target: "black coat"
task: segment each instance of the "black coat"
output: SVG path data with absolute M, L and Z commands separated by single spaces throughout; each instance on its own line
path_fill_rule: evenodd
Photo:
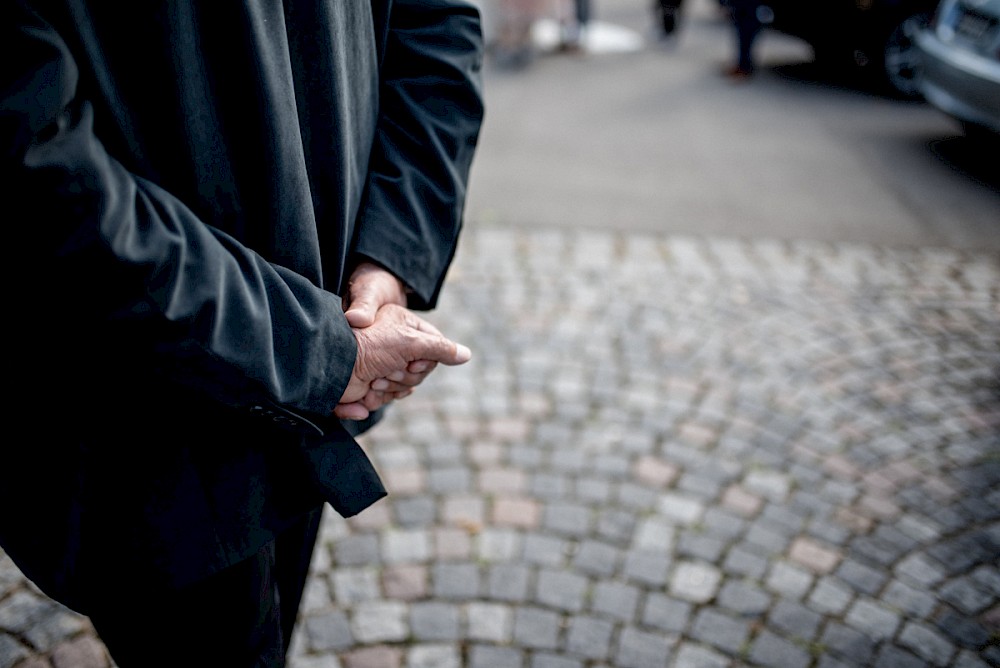
M 52 596 L 85 611 L 87 596 L 127 579 L 173 586 L 193 581 L 251 554 L 304 511 L 327 501 L 346 516 L 360 511 L 386 493 L 351 434 L 365 425 L 346 425 L 328 417 L 349 380 L 357 350 L 339 298 L 353 264 L 369 258 L 391 270 L 412 289 L 411 308 L 432 308 L 456 246 L 468 174 L 482 115 L 479 75 L 482 51 L 478 12 L 461 0 L 248 0 L 244 3 L 185 0 L 115 3 L 80 0 L 6 0 L 0 10 L 0 208 L 7 244 L 9 382 L 16 398 L 10 409 L 26 427 L 24 438 L 7 439 L 0 457 L 0 543 L 30 578 Z

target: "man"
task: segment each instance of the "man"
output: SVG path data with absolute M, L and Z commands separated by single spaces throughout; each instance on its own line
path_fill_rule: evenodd
M 482 52 L 478 12 L 461 0 L 247 0 L 242 3 L 187 0 L 117 3 L 89 0 L 8 0 L 0 9 L 0 177 L 6 246 L 8 392 L 23 435 L 5 440 L 0 498 L 0 545 L 44 592 L 89 616 L 120 666 L 282 666 L 324 501 L 346 516 L 359 512 L 386 493 L 353 437 L 371 425 L 384 405 L 409 393 L 438 363 L 461 364 L 470 354 L 408 309 L 433 308 L 457 240 L 468 173 L 482 116 L 479 76 Z

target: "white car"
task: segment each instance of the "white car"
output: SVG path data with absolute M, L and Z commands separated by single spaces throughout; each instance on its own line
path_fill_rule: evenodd
M 1000 0 L 942 0 L 929 27 L 916 35 L 916 43 L 922 55 L 922 69 L 919 85 L 926 100 L 959 121 L 967 134 L 995 139 L 1000 137 Z

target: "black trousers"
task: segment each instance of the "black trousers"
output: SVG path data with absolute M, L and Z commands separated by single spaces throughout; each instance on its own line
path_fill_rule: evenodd
M 186 589 L 165 591 L 143 590 L 111 594 L 91 611 L 91 620 L 119 668 L 175 668 L 179 667 L 280 668 L 284 665 L 319 528 L 321 509 L 316 509 L 248 559 Z

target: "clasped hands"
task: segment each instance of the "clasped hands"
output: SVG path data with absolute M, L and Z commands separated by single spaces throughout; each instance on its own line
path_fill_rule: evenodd
M 439 364 L 452 365 L 464 364 L 472 357 L 467 347 L 448 339 L 435 327 L 406 308 L 406 297 L 404 285 L 391 273 L 374 263 L 362 263 L 353 272 L 349 283 L 345 314 L 357 341 L 357 355 L 353 372 L 347 388 L 333 412 L 340 419 L 360 420 L 368 417 L 371 412 L 395 400 L 408 396 Z

